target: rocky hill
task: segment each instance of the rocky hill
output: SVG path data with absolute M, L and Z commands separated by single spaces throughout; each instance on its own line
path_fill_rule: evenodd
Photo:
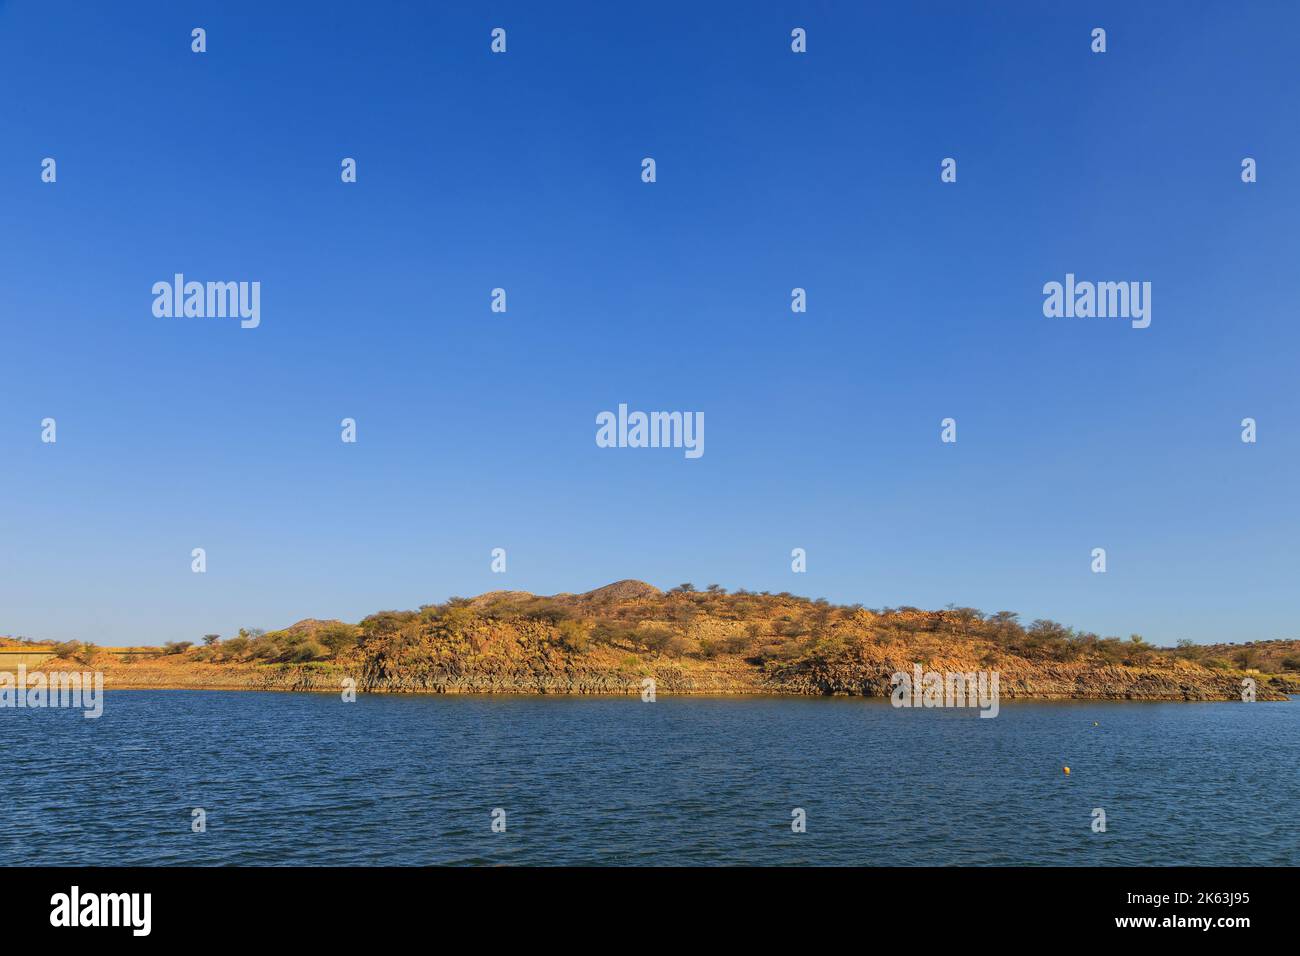
M 664 592 L 644 582 L 625 580 L 581 594 L 540 596 L 518 591 L 499 591 L 405 611 L 379 611 L 356 624 L 309 619 L 277 632 L 252 631 L 205 647 L 178 647 L 150 658 L 117 660 L 102 653 L 94 658 L 109 687 L 222 687 L 338 690 L 345 676 L 356 680 L 358 690 L 376 692 L 637 694 L 645 677 L 653 677 L 659 694 L 716 694 L 889 695 L 892 675 L 919 664 L 928 672 L 998 671 L 1001 697 L 1181 700 L 1240 700 L 1243 677 L 1255 679 L 1259 700 L 1278 700 L 1300 691 L 1300 673 L 1286 649 L 1239 658 L 1217 649 L 1155 648 L 1136 636 L 1125 640 L 1077 632 L 1048 620 L 1023 624 L 1010 612 L 987 614 L 964 607 L 931 612 L 909 607 L 870 610 L 788 595 L 681 586 Z

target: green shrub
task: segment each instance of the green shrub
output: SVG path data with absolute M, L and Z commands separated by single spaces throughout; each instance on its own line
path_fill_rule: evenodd
M 331 657 L 337 657 L 357 644 L 359 639 L 359 633 L 357 628 L 351 625 L 343 624 L 335 624 L 326 627 L 317 632 L 316 639 L 327 648 Z
M 676 636 L 674 631 L 666 627 L 660 626 L 642 627 L 635 632 L 638 643 L 642 646 L 653 651 L 663 651 L 672 639 Z
M 592 630 L 592 626 L 588 621 L 573 619 L 565 619 L 558 622 L 556 628 L 561 644 L 571 651 L 578 652 L 586 650 L 589 644 Z
M 313 639 L 304 639 L 300 641 L 294 642 L 285 648 L 281 659 L 283 662 L 296 663 L 323 660 L 331 656 L 331 652 L 325 645 Z
M 359 625 L 362 632 L 368 636 L 386 636 L 394 633 L 407 624 L 417 619 L 416 612 L 383 611 L 369 616 L 361 621 Z M 431 609 L 435 615 L 441 610 L 434 605 Z

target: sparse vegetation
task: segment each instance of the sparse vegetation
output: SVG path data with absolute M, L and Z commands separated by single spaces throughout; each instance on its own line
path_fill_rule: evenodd
M 1233 672 L 1260 671 L 1275 688 L 1300 687 L 1300 640 L 1207 646 L 1181 640 L 1175 648 L 1155 647 L 1138 635 L 1105 637 L 1042 618 L 1023 625 L 1015 612 L 952 606 L 934 612 L 907 606 L 869 610 L 858 604 L 841 606 L 792 594 L 727 590 L 715 583 L 700 591 L 688 582 L 663 593 L 641 582 L 623 581 L 584 594 L 545 596 L 505 591 L 422 606 L 416 611 L 381 611 L 355 623 L 308 620 L 276 632 L 247 627 L 226 641 L 211 633 L 197 649 L 189 641 L 169 642 L 160 650 L 164 660 L 207 665 L 334 668 L 358 674 L 362 683 L 416 688 L 480 682 L 491 688 L 541 674 L 561 687 L 573 682 L 611 680 L 609 675 L 663 671 L 693 679 L 739 684 L 764 682 L 860 693 L 902 662 L 947 660 L 963 667 L 996 668 L 1009 675 L 1040 673 L 1044 667 L 1065 668 L 1081 682 L 1102 669 L 1147 669 L 1175 695 L 1206 681 L 1229 688 Z M 58 647 L 59 656 L 95 654 L 74 642 Z

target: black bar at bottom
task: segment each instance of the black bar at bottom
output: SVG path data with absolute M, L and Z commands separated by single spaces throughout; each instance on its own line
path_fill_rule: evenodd
M 582 939 L 654 943 L 689 929 L 690 941 L 764 939 L 770 933 L 882 943 L 902 933 L 944 945 L 976 940 L 1064 942 L 1106 936 L 1185 941 L 1194 936 L 1224 944 L 1259 934 L 1288 936 L 1294 923 L 1284 908 L 1294 897 L 1294 870 L 1259 868 L 1066 868 L 580 869 L 440 869 L 384 868 L 11 868 L 0 870 L 6 937 L 12 942 L 33 935 L 143 943 L 284 941 L 341 945 L 457 929 L 495 944 L 514 938 L 534 944 Z M 84 926 L 84 922 L 118 923 L 114 926 Z

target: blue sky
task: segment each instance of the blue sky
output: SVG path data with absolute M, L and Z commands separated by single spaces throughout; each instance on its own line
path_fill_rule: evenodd
M 1295 638 L 1298 438 L 1296 288 L 1300 78 L 1292 49 L 1300 17 L 1294 4 L 807 3 L 351 5 L 0 2 L 0 452 L 0 633 L 116 644 L 154 642 L 407 607 L 498 588 L 577 592 L 625 577 L 800 593 L 871 606 L 960 604 L 1161 642 Z M 1065 277 L 1152 282 L 1152 324 L 1044 317 L 1042 285 Z M 595 415 L 618 406 L 705 412 L 707 451 L 597 448 Z M 262 323 L 153 316 L 151 286 L 179 272 L 194 280 L 260 280 Z M 489 53 L 490 30 L 507 29 L 508 53 Z M 489 312 L 491 288 L 507 289 L 508 313 Z M 939 421 L 957 419 L 958 443 L 941 444 Z M 808 54 L 789 51 L 794 26 L 808 30 Z M 358 183 L 340 182 L 342 157 L 357 158 Z M 492 548 L 507 548 L 508 573 L 490 573 Z M 1108 573 L 1090 573 L 1092 548 L 1107 548 Z M 789 311 L 794 286 L 808 289 L 807 314 Z M 958 182 L 940 183 L 939 162 L 957 158 Z M 208 53 L 190 52 L 192 27 L 207 29 Z M 791 548 L 807 549 L 808 573 L 791 573 Z M 206 548 L 208 573 L 190 573 L 192 548 Z M 1244 156 L 1258 160 L 1259 182 L 1240 182 Z M 40 442 L 42 418 L 58 420 L 57 444 Z M 340 442 L 342 418 L 357 419 L 358 443 Z M 1239 440 L 1245 416 L 1259 421 L 1256 445 Z M 1108 30 L 1106 54 L 1089 51 L 1094 26 Z M 657 183 L 640 182 L 644 156 L 657 159 Z M 56 184 L 39 180 L 45 156 L 58 160 Z

